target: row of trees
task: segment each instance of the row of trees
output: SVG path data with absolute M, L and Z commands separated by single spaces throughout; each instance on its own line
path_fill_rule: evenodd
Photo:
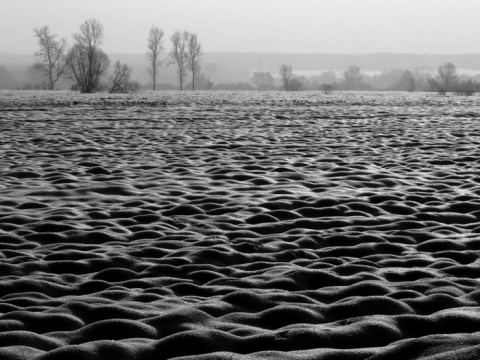
M 454 92 L 465 95 L 470 95 L 477 90 L 477 83 L 471 79 L 461 79 L 456 67 L 453 63 L 447 62 L 437 68 L 437 74 L 424 76 L 424 79 L 415 75 L 409 70 L 404 71 L 397 83 L 396 88 L 412 92 L 418 89 L 422 89 L 431 91 L 435 91 L 441 94 L 444 94 L 448 92 Z
M 197 35 L 186 31 L 176 31 L 170 38 L 172 46 L 166 61 L 161 57 L 164 50 L 163 41 L 164 31 L 155 26 L 150 29 L 148 41 L 148 49 L 149 71 L 152 76 L 153 86 L 153 90 L 155 90 L 159 69 L 163 64 L 174 65 L 177 71 L 180 90 L 183 90 L 183 88 L 187 71 L 190 71 L 192 75 L 192 90 L 195 90 L 195 80 L 199 75 L 201 68 L 200 61 L 203 54 L 202 47 Z
M 126 92 L 136 92 L 140 87 L 139 83 L 132 80 L 132 68 L 118 61 L 114 64 L 112 73 L 108 77 L 108 71 L 110 67 L 110 60 L 108 56 L 101 48 L 104 37 L 104 30 L 102 25 L 97 19 L 89 19 L 80 26 L 80 32 L 73 35 L 73 45 L 68 49 L 66 38 L 58 39 L 56 35 L 51 33 L 48 26 L 34 29 L 34 35 L 38 39 L 39 49 L 35 54 L 36 62 L 33 66 L 34 70 L 42 74 L 48 83 L 48 89 L 53 90 L 60 79 L 65 78 L 73 82 L 73 87 L 83 93 L 92 93 L 106 89 L 111 93 Z M 200 61 L 203 54 L 197 35 L 184 31 L 176 31 L 170 38 L 172 47 L 166 59 L 162 58 L 163 51 L 164 31 L 153 25 L 149 32 L 147 56 L 148 60 L 148 69 L 152 76 L 154 90 L 158 78 L 159 68 L 163 65 L 174 65 L 177 71 L 180 87 L 182 91 L 187 72 L 192 71 L 192 88 L 195 89 L 195 79 L 201 70 Z
M 80 31 L 73 35 L 73 45 L 68 47 L 66 38 L 59 39 L 51 33 L 48 26 L 34 29 L 34 33 L 38 41 L 39 49 L 35 54 L 36 60 L 33 69 L 42 75 L 48 88 L 53 90 L 57 82 L 63 78 L 73 81 L 73 87 L 85 94 L 105 90 L 112 92 L 136 92 L 140 87 L 139 83 L 132 80 L 132 68 L 117 61 L 113 66 L 113 71 L 108 75 L 110 67 L 110 58 L 101 48 L 104 37 L 103 25 L 95 19 L 89 19 L 80 25 Z M 153 88 L 155 91 L 160 67 L 173 65 L 177 73 L 180 90 L 183 90 L 187 73 L 191 72 L 192 89 L 195 90 L 195 80 L 201 81 L 204 88 L 212 88 L 213 84 L 200 73 L 201 67 L 200 63 L 203 53 L 201 45 L 196 34 L 185 31 L 177 31 L 170 37 L 171 48 L 164 58 L 164 31 L 153 25 L 149 32 L 147 57 L 148 61 L 148 69 L 152 77 Z M 399 75 L 391 89 L 413 91 L 417 89 L 435 91 L 442 93 L 453 91 L 460 93 L 471 93 L 479 87 L 472 81 L 460 81 L 456 67 L 451 63 L 446 63 L 437 69 L 436 75 L 420 78 L 408 70 Z M 358 66 L 352 64 L 344 71 L 342 81 L 337 82 L 335 73 L 323 74 L 316 87 L 328 92 L 336 88 L 342 90 L 368 90 L 376 87 L 371 80 L 369 84 Z M 291 65 L 282 64 L 279 69 L 281 87 L 287 91 L 297 91 L 302 89 L 312 89 L 308 79 L 294 75 Z M 274 79 L 269 72 L 259 72 L 253 73 L 252 80 L 258 90 L 273 90 L 277 88 L 274 84 Z M 392 71 L 392 79 L 396 76 Z
M 286 91 L 298 91 L 302 88 L 303 84 L 299 79 L 294 76 L 292 67 L 290 65 L 282 64 L 279 69 L 281 83 L 282 88 Z M 258 90 L 275 90 L 274 79 L 269 72 L 258 71 L 252 74 L 252 81 Z
M 303 77 L 296 77 L 293 72 L 292 66 L 286 64 L 282 64 L 279 69 L 279 71 L 281 86 L 285 91 L 298 91 L 305 87 L 305 82 Z M 355 65 L 351 65 L 344 71 L 344 80 L 347 88 L 354 90 L 357 90 L 362 79 L 362 75 L 359 67 Z M 268 72 L 255 72 L 252 76 L 252 80 L 258 90 L 271 90 L 275 89 L 273 76 Z M 333 83 L 322 83 L 322 89 L 326 92 L 333 90 Z
M 292 65 L 282 64 L 279 69 L 280 80 L 282 89 L 286 91 L 298 91 L 306 87 L 306 78 L 294 76 Z M 354 90 L 358 90 L 362 79 L 361 69 L 355 65 L 351 65 L 344 71 L 344 81 L 345 83 L 344 88 Z M 274 79 L 269 72 L 260 72 L 262 71 L 253 73 L 252 80 L 258 90 L 272 90 L 276 88 L 274 84 Z M 331 92 L 334 86 L 333 81 L 329 83 L 322 83 L 321 86 L 325 92 Z
M 343 73 L 343 79 L 338 79 L 333 71 L 325 72 L 319 77 L 313 77 L 309 79 L 302 76 L 295 76 L 291 66 L 285 64 L 281 65 L 279 70 L 280 80 L 280 88 L 287 91 L 297 91 L 302 89 L 311 90 L 322 90 L 329 94 L 333 89 L 346 90 L 372 90 L 378 87 L 381 82 L 390 82 L 389 87 L 383 89 L 392 90 L 400 90 L 412 92 L 418 90 L 436 91 L 442 93 L 453 91 L 460 94 L 470 94 L 474 92 L 479 88 L 478 83 L 471 79 L 460 79 L 456 67 L 451 63 L 446 63 L 438 67 L 437 71 L 435 75 L 414 73 L 409 70 L 396 70 L 380 75 L 376 75 L 372 77 L 368 77 L 362 74 L 360 67 L 353 65 L 349 66 Z M 274 79 L 269 72 L 255 72 L 252 77 L 252 81 L 258 90 L 273 90 L 278 88 L 274 84 Z

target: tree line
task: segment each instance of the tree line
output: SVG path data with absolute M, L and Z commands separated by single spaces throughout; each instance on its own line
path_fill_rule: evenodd
M 231 90 L 283 90 L 288 91 L 311 90 L 321 90 L 327 93 L 337 90 L 370 90 L 435 91 L 444 94 L 451 91 L 468 95 L 480 90 L 480 84 L 471 79 L 461 79 L 454 65 L 450 63 L 441 65 L 434 76 L 418 72 L 394 70 L 380 75 L 365 76 L 357 65 L 351 65 L 343 73 L 343 77 L 338 78 L 333 71 L 325 72 L 320 76 L 305 77 L 295 75 L 291 65 L 283 64 L 279 67 L 278 75 L 275 80 L 270 72 L 262 71 L 253 72 L 251 78 L 254 88 L 248 83 L 214 85 L 201 72 L 202 46 L 196 34 L 185 31 L 175 31 L 170 38 L 171 46 L 167 54 L 164 44 L 165 34 L 158 26 L 152 26 L 148 34 L 147 43 L 147 68 L 152 80 L 152 87 L 155 91 L 161 66 L 173 66 L 176 71 L 179 88 L 183 90 L 187 76 L 190 72 L 192 88 L 195 91 L 196 81 L 208 89 Z M 136 92 L 141 88 L 140 84 L 132 78 L 133 68 L 118 61 L 111 66 L 110 58 L 101 48 L 104 38 L 104 30 L 102 25 L 97 19 L 89 19 L 80 25 L 80 31 L 74 34 L 72 45 L 68 47 L 67 38 L 58 39 L 57 35 L 51 33 L 48 25 L 34 29 L 34 34 L 38 41 L 39 49 L 34 53 L 36 61 L 32 69 L 43 76 L 42 87 L 52 90 L 60 79 L 67 79 L 73 82 L 72 88 L 84 93 L 91 93 L 105 90 L 114 93 Z M 387 89 L 384 85 L 387 81 L 391 82 Z M 274 84 L 280 82 L 280 87 Z
M 140 88 L 140 84 L 132 79 L 132 68 L 118 61 L 113 64 L 113 70 L 109 73 L 111 62 L 108 56 L 101 48 L 104 37 L 104 28 L 98 20 L 92 18 L 81 24 L 79 32 L 73 35 L 73 45 L 68 47 L 66 38 L 57 39 L 57 35 L 51 33 L 48 25 L 34 29 L 34 34 L 38 41 L 39 49 L 34 54 L 36 61 L 33 67 L 35 71 L 41 73 L 48 83 L 48 89 L 53 90 L 60 79 L 67 79 L 73 81 L 73 88 L 83 93 L 92 93 L 105 90 L 114 93 L 137 92 Z M 200 61 L 203 54 L 201 44 L 196 34 L 185 31 L 175 31 L 170 38 L 171 48 L 164 59 L 164 32 L 156 26 L 152 26 L 148 34 L 147 49 L 148 70 L 152 77 L 154 91 L 160 67 L 164 65 L 174 65 L 177 71 L 180 90 L 183 90 L 184 82 L 189 71 L 192 75 L 192 89 L 195 90 L 195 80 L 201 69 Z
M 395 70 L 385 74 L 380 75 L 376 75 L 370 78 L 362 73 L 360 67 L 356 65 L 350 65 L 343 73 L 343 77 L 339 79 L 333 71 L 324 72 L 321 76 L 314 76 L 309 79 L 303 76 L 295 76 L 291 65 L 282 64 L 279 69 L 280 87 L 275 86 L 273 77 L 269 72 L 259 71 L 252 73 L 252 81 L 258 90 L 283 90 L 288 91 L 311 90 L 321 90 L 326 93 L 330 93 L 335 90 L 374 90 L 379 88 L 374 85 L 381 82 L 379 78 L 384 76 L 383 82 L 390 81 L 389 87 L 382 90 L 392 90 L 413 92 L 414 91 L 433 91 L 443 94 L 450 92 L 454 92 L 461 95 L 470 95 L 480 90 L 480 84 L 473 79 L 465 78 L 461 78 L 454 64 L 449 62 L 438 67 L 435 74 L 421 73 L 415 74 L 409 70 Z

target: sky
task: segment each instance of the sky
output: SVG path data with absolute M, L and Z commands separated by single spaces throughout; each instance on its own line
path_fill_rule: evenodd
M 80 24 L 90 18 L 95 18 L 103 24 L 105 36 L 103 48 L 107 53 L 146 53 L 148 32 L 153 24 L 165 31 L 165 48 L 170 48 L 169 38 L 175 30 L 185 30 L 197 34 L 204 52 L 264 52 L 287 53 L 327 53 L 350 54 L 388 53 L 449 54 L 480 53 L 480 0 L 74 0 L 0 0 L 0 53 L 31 54 L 38 48 L 33 32 L 33 28 L 49 25 L 51 32 L 71 41 L 73 34 L 79 31 Z

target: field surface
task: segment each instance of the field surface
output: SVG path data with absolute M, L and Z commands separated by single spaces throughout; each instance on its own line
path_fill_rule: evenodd
M 327 96 L 320 93 L 146 93 L 133 96 L 86 95 L 48 92 L 0 92 L 0 360 L 136 360 L 169 359 L 258 360 L 262 359 L 313 360 L 480 359 L 480 98 L 397 93 L 340 93 Z

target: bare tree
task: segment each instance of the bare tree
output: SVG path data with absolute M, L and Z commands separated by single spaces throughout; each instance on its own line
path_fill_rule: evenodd
M 129 85 L 131 81 L 132 68 L 125 64 L 121 64 L 120 61 L 116 61 L 113 67 L 113 72 L 110 78 L 110 84 L 109 93 L 122 93 L 129 92 Z
M 283 63 L 280 67 L 280 74 L 283 85 L 286 91 L 290 91 L 290 84 L 292 79 L 293 73 L 292 67 L 288 65 L 284 64 Z
M 48 89 L 53 90 L 56 82 L 65 74 L 66 66 L 65 57 L 67 42 L 68 41 L 64 38 L 57 40 L 55 35 L 50 33 L 49 26 L 42 26 L 44 27 L 34 29 L 34 36 L 38 39 L 39 51 L 35 52 L 34 55 L 37 61 L 33 66 L 33 69 L 43 74 L 48 79 Z
M 108 56 L 100 49 L 103 39 L 103 27 L 97 19 L 89 19 L 82 24 L 80 28 L 80 33 L 74 34 L 74 45 L 69 51 L 66 58 L 68 69 L 68 75 L 82 93 L 91 93 L 99 91 L 102 87 L 101 81 L 106 74 L 110 63 Z
M 257 88 L 257 89 L 262 90 L 272 90 L 274 87 L 273 82 L 273 78 L 269 72 L 263 72 L 259 71 L 261 72 L 255 72 L 252 77 L 253 82 Z
M 331 94 L 334 90 L 333 84 L 323 83 L 320 87 L 321 90 L 327 95 Z
M 187 43 L 189 37 L 189 33 L 185 31 L 181 32 L 180 31 L 176 31 L 170 38 L 172 43 L 172 47 L 169 54 L 169 63 L 175 65 L 177 68 L 177 72 L 179 79 L 180 90 L 183 90 L 183 85 L 187 69 L 188 62 Z
M 351 65 L 345 70 L 344 74 L 344 78 L 348 88 L 351 89 L 357 89 L 361 81 L 361 72 L 360 68 L 356 65 Z
M 476 92 L 476 88 L 478 87 L 477 82 L 471 79 L 467 79 L 469 80 L 464 80 L 456 83 L 456 94 L 459 95 L 471 96 L 472 95 Z
M 187 62 L 188 68 L 192 73 L 192 90 L 195 90 L 195 79 L 201 68 L 200 65 L 200 59 L 203 54 L 201 47 L 201 43 L 198 40 L 197 34 L 189 34 L 187 41 Z
M 162 64 L 162 60 L 160 59 L 161 53 L 164 51 L 163 42 L 164 31 L 153 25 L 149 32 L 148 45 L 149 50 L 147 54 L 149 62 L 149 67 L 148 71 L 152 74 L 153 90 L 155 90 L 156 86 L 156 82 L 158 73 L 158 69 Z
M 457 76 L 457 71 L 455 65 L 449 62 L 448 62 L 438 68 L 437 80 L 441 87 L 441 88 L 444 92 L 448 92 L 456 82 L 458 75 Z
M 403 89 L 405 89 L 409 92 L 413 92 L 415 89 L 416 82 L 414 77 L 411 71 L 407 70 L 402 74 L 402 75 L 399 81 L 399 87 Z
M 446 92 L 442 85 L 437 79 L 430 77 L 427 80 L 428 90 L 431 91 L 436 91 L 441 95 L 445 95 Z
M 290 87 L 290 91 L 300 91 L 304 85 L 298 78 L 295 78 L 291 79 L 289 86 Z
M 324 83 L 328 84 L 332 84 L 332 87 L 337 81 L 337 77 L 334 71 L 324 71 L 318 78 L 318 82 L 323 84 Z

